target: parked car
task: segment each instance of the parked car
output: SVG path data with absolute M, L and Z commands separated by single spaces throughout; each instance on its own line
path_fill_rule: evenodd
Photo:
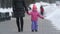
M 5 13 L 0 12 L 0 21 L 11 20 L 11 16 L 9 16 L 9 12 L 5 12 Z

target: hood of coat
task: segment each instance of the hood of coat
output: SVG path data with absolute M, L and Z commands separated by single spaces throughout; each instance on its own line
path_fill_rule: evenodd
M 37 12 L 37 7 L 34 3 L 33 6 L 32 12 L 33 10 L 33 12 Z

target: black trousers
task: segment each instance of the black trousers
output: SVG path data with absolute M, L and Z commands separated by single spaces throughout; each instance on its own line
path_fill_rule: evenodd
M 45 12 L 41 12 L 42 17 L 44 13 Z
M 16 22 L 18 29 L 18 31 L 23 31 L 23 17 L 16 17 Z

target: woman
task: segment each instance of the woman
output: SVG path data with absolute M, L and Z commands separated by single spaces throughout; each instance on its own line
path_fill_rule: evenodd
M 16 23 L 18 28 L 18 32 L 23 32 L 23 27 L 24 21 L 23 23 L 23 18 L 25 15 L 25 10 L 28 11 L 28 9 L 27 8 L 24 0 L 13 0 L 13 9 L 14 17 L 16 17 Z

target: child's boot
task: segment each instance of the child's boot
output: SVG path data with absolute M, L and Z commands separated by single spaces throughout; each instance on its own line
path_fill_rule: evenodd
M 31 31 L 34 32 L 34 30 Z
M 35 32 L 38 32 L 38 30 L 35 30 Z

